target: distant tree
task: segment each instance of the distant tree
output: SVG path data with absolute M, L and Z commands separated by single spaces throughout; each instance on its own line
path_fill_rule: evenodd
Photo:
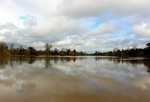
M 8 47 L 5 42 L 0 42 L 0 55 L 3 55 L 8 54 L 8 50 L 7 52 L 8 48 Z
M 68 50 L 67 48 L 66 53 L 68 56 L 71 50 L 69 49 Z
M 28 48 L 29 52 L 29 55 L 36 55 L 36 51 L 34 47 L 30 47 Z
M 123 51 L 121 54 L 121 58 L 122 56 L 124 59 L 125 55 Z
M 66 50 L 67 49 L 63 48 L 60 50 L 66 52 Z
M 0 51 L 5 50 L 3 49 L 8 49 L 8 47 L 5 42 L 0 42 Z
M 113 51 L 113 56 L 118 56 L 118 51 L 119 49 L 118 48 L 114 48 Z
M 21 45 L 20 44 L 19 49 L 23 49 L 23 46 Z
M 74 48 L 73 52 L 76 53 L 76 50 Z
M 63 56 L 67 55 L 65 53 L 65 51 L 66 51 L 63 47 L 61 51 L 60 50 L 60 55 Z
M 65 52 L 61 50 L 60 52 L 60 56 L 65 56 Z
M 70 51 L 69 54 L 71 56 L 75 56 L 74 52 L 72 51 Z
M 147 48 L 149 48 L 150 50 L 150 43 L 148 43 L 146 44 Z
M 113 51 L 114 52 L 118 52 L 119 49 L 118 48 L 114 48 Z
M 150 57 L 150 43 L 147 43 L 146 45 L 147 47 L 144 51 L 144 52 L 146 55 L 144 56 L 149 57 Z
M 10 50 L 14 50 L 14 45 L 13 42 L 10 46 Z
M 10 46 L 10 53 L 13 54 L 14 52 L 14 46 L 13 42 Z
M 23 53 L 23 46 L 21 44 L 19 47 L 19 55 L 22 55 Z
M 54 50 L 54 55 L 59 55 L 59 51 L 56 47 Z
M 74 48 L 73 53 L 73 55 L 76 56 L 77 54 L 77 52 Z
M 45 49 L 46 55 L 49 55 L 50 51 L 52 47 L 52 45 L 49 45 L 47 42 L 45 45 Z
M 101 55 L 101 52 L 97 51 L 95 51 L 94 55 Z

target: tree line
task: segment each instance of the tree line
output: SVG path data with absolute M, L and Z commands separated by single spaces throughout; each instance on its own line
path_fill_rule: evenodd
M 46 43 L 44 47 L 46 49 L 42 50 L 37 50 L 33 47 L 24 48 L 21 44 L 19 47 L 15 48 L 13 43 L 12 43 L 9 48 L 5 42 L 0 42 L 0 56 L 11 55 L 9 56 L 13 55 L 28 56 L 34 56 L 43 55 L 50 56 L 48 55 L 58 56 L 56 55 L 61 56 L 84 56 L 88 55 L 101 56 L 110 56 L 127 57 L 150 57 L 150 43 L 147 43 L 145 48 L 136 48 L 136 47 L 128 49 L 123 49 L 121 50 L 117 48 L 113 48 L 115 49 L 112 51 L 105 52 L 95 51 L 95 53 L 89 54 L 88 54 L 85 52 L 73 50 L 63 48 L 60 50 L 56 48 L 53 51 L 52 49 L 52 45 L 47 43 Z
M 6 56 L 11 55 L 9 56 L 13 55 L 28 56 L 33 56 L 44 55 L 48 56 L 51 55 L 66 56 L 85 56 L 88 54 L 85 52 L 79 51 L 79 52 L 74 49 L 75 50 L 66 49 L 64 48 L 60 50 L 56 48 L 53 50 L 52 49 L 52 45 L 47 43 L 45 45 L 45 49 L 43 50 L 37 50 L 33 47 L 24 48 L 21 44 L 19 47 L 15 48 L 13 42 L 10 46 L 9 48 L 5 42 L 0 42 L 0 56 L 4 56 L 8 55 Z
M 97 51 L 91 55 L 102 56 L 111 56 L 126 57 L 150 57 L 150 43 L 147 43 L 145 48 L 138 48 L 134 47 L 130 49 L 129 48 L 120 50 L 121 49 L 116 48 L 115 47 L 113 51 L 103 52 L 104 53 Z

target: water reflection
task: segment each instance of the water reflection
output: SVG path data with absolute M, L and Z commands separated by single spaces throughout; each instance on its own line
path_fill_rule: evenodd
M 1 69 L 5 68 L 6 65 L 10 65 L 13 69 L 13 64 L 16 63 L 21 65 L 21 64 L 25 63 L 32 64 L 36 61 L 40 61 L 44 60 L 45 62 L 45 68 L 52 67 L 51 61 L 52 61 L 56 64 L 59 62 L 66 63 L 71 61 L 75 62 L 77 60 L 75 59 L 82 60 L 86 58 L 87 57 L 1 57 L 0 60 L 0 67 Z
M 59 62 L 66 63 L 71 61 L 76 62 L 74 61 L 79 60 L 87 59 L 90 57 L 1 57 L 0 60 L 0 66 L 1 70 L 2 68 L 6 68 L 4 67 L 9 64 L 13 69 L 13 64 L 17 62 L 18 64 L 29 63 L 27 64 L 32 64 L 36 61 L 46 60 L 45 61 L 45 68 L 52 67 L 51 61 L 53 61 L 56 65 Z M 126 59 L 123 59 L 115 57 L 92 57 L 96 60 L 94 61 L 100 61 L 104 60 L 112 62 L 115 64 L 120 64 L 120 63 L 122 64 L 127 63 L 125 64 L 130 64 L 134 66 L 139 65 L 144 65 L 146 66 L 148 70 L 146 71 L 150 72 L 150 59 L 139 58 L 135 59 L 130 58 Z
M 148 72 L 150 68 L 150 60 L 148 59 L 136 58 L 122 59 L 115 57 L 79 57 L 44 57 L 9 57 L 0 58 L 0 102 L 28 102 L 26 101 L 33 102 L 101 102 L 99 101 L 106 102 L 142 102 L 149 102 L 150 98 L 149 99 L 150 89 L 150 73 Z M 8 99 L 8 94 L 12 94 L 10 95 Z
M 123 63 L 128 64 L 130 64 L 134 66 L 138 65 L 142 65 L 142 64 L 146 66 L 147 67 L 147 71 L 150 72 L 150 59 L 146 58 L 125 58 L 121 59 L 123 58 L 113 57 L 95 57 L 95 59 L 96 61 L 105 60 L 111 61 L 115 64 L 120 64 L 118 63 L 125 64 Z

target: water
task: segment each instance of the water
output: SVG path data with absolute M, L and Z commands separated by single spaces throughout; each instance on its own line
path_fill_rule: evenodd
M 150 59 L 136 58 L 129 58 L 123 59 L 115 57 L 91 57 L 86 57 L 33 57 L 29 58 L 15 57 L 9 58 L 3 57 L 5 58 L 0 58 L 0 102 L 150 102 Z

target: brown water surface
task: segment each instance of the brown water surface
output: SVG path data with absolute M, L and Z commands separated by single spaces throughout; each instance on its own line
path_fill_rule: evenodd
M 12 58 L 2 57 L 0 59 L 0 102 L 150 102 L 150 59 L 136 58 L 129 58 L 123 59 L 115 57 L 93 57 L 87 56 L 89 57 L 29 57 L 10 57 Z

